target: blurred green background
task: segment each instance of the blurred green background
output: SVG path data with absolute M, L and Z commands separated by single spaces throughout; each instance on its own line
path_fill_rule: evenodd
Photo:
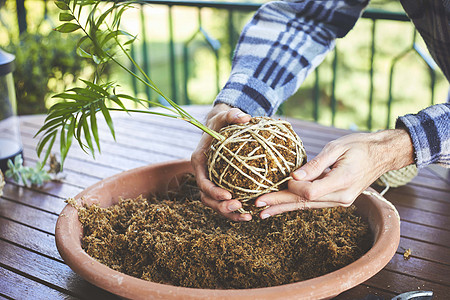
M 230 59 L 234 46 L 230 46 L 229 15 L 226 10 L 175 6 L 171 8 L 173 25 L 173 66 L 170 65 L 170 40 L 169 9 L 166 5 L 148 4 L 132 9 L 126 13 L 122 22 L 124 29 L 133 34 L 139 34 L 132 52 L 140 64 L 144 65 L 153 81 L 168 95 L 182 104 L 211 104 L 220 87 L 225 84 L 231 68 Z M 19 34 L 16 11 L 16 0 L 0 0 L 0 47 L 16 55 L 17 69 L 14 74 L 20 114 L 43 113 L 55 101 L 51 96 L 81 82 L 76 79 L 92 76 L 92 65 L 75 54 L 76 38 L 52 31 L 58 24 L 58 10 L 53 3 L 35 0 L 25 0 L 27 33 Z M 297 93 L 283 105 L 281 113 L 288 116 L 308 120 L 315 120 L 321 123 L 338 127 L 364 130 L 368 129 L 371 65 L 372 21 L 368 19 L 360 19 L 353 30 L 344 38 L 337 41 L 337 61 L 335 82 L 333 82 L 333 65 L 334 53 L 330 53 L 319 69 L 319 89 L 315 90 L 315 74 L 310 75 Z M 392 90 L 393 100 L 390 122 L 392 127 L 397 116 L 415 112 L 431 104 L 430 75 L 428 67 L 419 55 L 411 49 L 414 33 L 413 26 L 408 22 L 380 20 L 376 22 L 375 41 L 375 54 L 373 58 L 373 89 L 372 96 L 373 106 L 371 131 L 386 127 L 389 80 L 389 72 L 394 58 L 407 50 L 396 65 Z M 124 91 L 144 97 L 157 98 L 142 87 L 132 82 L 130 77 L 113 68 L 108 68 L 105 76 L 120 83 Z M 433 102 L 438 103 L 446 101 L 449 86 L 439 69 L 436 73 Z M 236 11 L 232 14 L 234 40 L 253 13 Z M 373 0 L 369 7 L 391 11 L 403 11 L 398 1 L 382 0 Z M 220 43 L 217 56 L 198 31 L 200 21 L 202 27 L 214 41 Z M 416 38 L 417 46 L 427 49 L 418 34 Z M 313 99 L 315 91 L 319 94 L 316 113 Z M 188 77 L 185 81 L 186 61 L 188 62 Z M 332 118 L 333 104 L 337 110 L 336 116 Z M 148 66 L 144 61 L 144 51 L 149 59 Z M 186 60 L 183 53 L 185 45 L 188 51 Z

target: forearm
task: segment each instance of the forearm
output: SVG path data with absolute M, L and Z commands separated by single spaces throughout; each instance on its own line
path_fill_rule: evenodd
M 414 150 L 412 141 L 407 130 L 403 129 L 392 129 L 373 133 L 369 139 L 372 143 L 368 145 L 371 152 L 376 151 L 373 155 L 373 161 L 380 166 L 380 175 L 388 171 L 399 169 L 414 163 Z
M 270 2 L 262 6 L 243 30 L 237 46 L 230 77 L 224 88 L 216 98 L 216 102 L 226 103 L 254 115 L 271 115 L 276 112 L 279 105 L 296 91 L 308 75 L 321 63 L 328 52 L 333 49 L 335 38 L 343 37 L 355 24 L 368 0 L 346 1 L 341 0 L 325 1 L 278 1 Z

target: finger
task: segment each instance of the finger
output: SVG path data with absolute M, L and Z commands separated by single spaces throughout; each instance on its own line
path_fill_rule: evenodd
M 349 206 L 360 193 L 360 191 L 352 189 L 341 189 L 334 192 L 317 197 L 309 198 L 303 195 L 308 193 L 303 190 L 309 188 L 312 184 L 309 182 L 299 182 L 293 181 L 289 183 L 289 189 L 278 192 L 266 194 L 260 197 L 255 201 L 255 205 L 258 207 L 283 205 L 295 203 L 320 203 L 321 202 L 334 203 L 334 206 Z M 313 207 L 318 207 L 314 204 Z
M 227 113 L 225 117 L 226 117 L 226 120 L 227 124 L 245 123 L 249 121 L 250 121 L 251 117 L 250 115 L 245 113 L 241 110 L 237 108 L 231 108 Z
M 207 176 L 200 175 L 201 177 L 197 179 L 197 183 L 201 191 L 205 193 L 211 198 L 217 201 L 230 200 L 232 199 L 232 196 L 230 192 L 217 186 L 206 177 Z
M 264 219 L 280 214 L 291 211 L 310 209 L 329 208 L 339 206 L 339 204 L 334 202 L 313 202 L 303 201 L 301 202 L 297 202 L 287 203 L 269 207 L 260 212 L 260 218 Z
M 216 200 L 228 200 L 232 198 L 232 196 L 230 192 L 217 186 L 212 182 L 209 179 L 207 175 L 206 162 L 202 162 L 202 158 L 194 157 L 194 155 L 191 159 L 191 164 L 193 167 L 196 180 L 198 186 L 201 191 L 205 193 L 210 197 Z
M 330 203 L 334 202 L 335 204 L 334 206 L 340 205 L 340 203 L 337 199 L 339 198 L 334 194 L 326 195 L 320 198 L 313 200 L 308 199 L 293 192 L 289 190 L 285 190 L 277 192 L 271 193 L 259 197 L 255 202 L 255 206 L 260 207 L 271 206 L 275 206 L 295 203 L 318 202 L 330 202 Z
M 330 143 L 329 142 L 319 154 L 300 168 L 292 173 L 293 178 L 296 180 L 307 180 L 311 181 L 317 178 L 329 167 L 331 167 L 344 152 L 344 147 L 335 147 L 334 144 Z
M 191 164 L 194 170 L 194 174 L 197 182 L 197 184 L 200 190 L 208 194 L 208 196 L 216 200 L 224 200 L 231 199 L 232 197 L 231 193 L 223 189 L 218 187 L 213 183 L 209 179 L 207 174 L 206 159 L 207 161 L 206 155 L 202 152 L 201 148 L 196 150 L 193 154 L 191 158 Z
M 265 194 L 259 197 L 255 200 L 255 206 L 258 207 L 273 206 L 290 203 L 306 200 L 303 198 L 301 198 L 297 195 L 287 190 L 282 190 L 282 191 Z
M 288 189 L 292 192 L 310 201 L 316 201 L 324 198 L 323 196 L 342 190 L 358 190 L 359 178 L 361 178 L 362 174 L 356 174 L 353 168 L 344 167 L 345 162 L 341 161 L 337 167 L 325 172 L 313 181 L 305 181 L 291 180 L 288 184 Z
M 211 207 L 211 208 L 225 217 L 234 221 L 250 221 L 252 218 L 250 214 L 242 214 L 235 211 L 243 206 L 238 200 L 230 200 L 218 201 L 213 199 L 209 197 L 204 193 L 202 191 L 201 196 L 201 201 L 207 206 Z

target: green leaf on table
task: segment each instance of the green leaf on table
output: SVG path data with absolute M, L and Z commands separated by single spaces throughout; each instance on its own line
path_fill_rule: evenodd
M 35 186 L 41 186 L 45 182 L 51 180 L 51 176 L 43 168 L 43 164 L 37 162 L 35 167 L 27 167 L 23 165 L 23 160 L 21 155 L 17 155 L 14 159 L 14 163 L 12 160 L 8 160 L 7 164 L 9 169 L 5 172 L 5 176 L 11 178 L 18 183 L 21 181 L 26 186 L 34 185 Z
M 76 125 L 76 129 L 74 132 L 74 136 L 76 139 L 80 147 L 85 153 L 89 154 L 87 150 L 86 149 L 87 146 L 83 143 L 82 139 L 82 135 L 81 135 L 83 127 L 84 117 L 85 119 L 84 111 Z
M 64 124 L 61 129 L 60 132 L 60 153 L 63 153 L 65 151 L 66 147 L 66 139 L 65 128 L 66 124 Z

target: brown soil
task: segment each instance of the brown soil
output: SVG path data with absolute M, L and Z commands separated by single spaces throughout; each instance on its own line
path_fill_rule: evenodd
M 180 190 L 166 195 L 151 196 L 148 200 L 142 198 L 121 200 L 118 205 L 107 208 L 100 208 L 95 205 L 87 207 L 77 207 L 80 220 L 84 227 L 83 248 L 90 255 L 104 264 L 120 272 L 155 282 L 187 287 L 204 288 L 236 289 L 266 287 L 290 283 L 316 277 L 340 268 L 354 261 L 361 256 L 370 248 L 372 239 L 367 224 L 354 214 L 355 207 L 297 211 L 264 220 L 256 219 L 250 222 L 235 223 L 223 218 L 200 202 L 194 179 L 190 177 L 182 185 Z M 74 200 L 69 202 L 76 207 Z

